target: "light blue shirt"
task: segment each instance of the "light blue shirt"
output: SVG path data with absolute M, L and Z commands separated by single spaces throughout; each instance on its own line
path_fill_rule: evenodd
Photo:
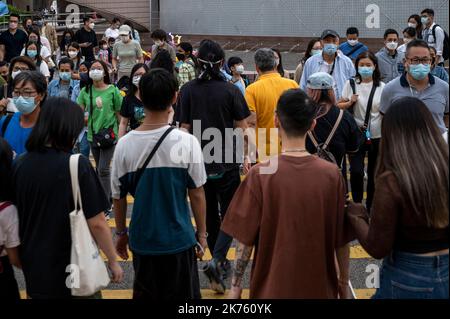
M 64 97 L 60 95 L 61 88 L 61 84 L 59 79 L 54 79 L 49 83 L 48 88 L 48 95 L 52 97 Z M 72 97 L 74 88 L 78 85 L 79 85 L 79 81 L 75 80 L 70 80 L 69 87 L 68 96 L 63 96 L 69 99 Z
M 334 70 L 332 76 L 335 82 L 335 86 L 334 89 L 337 101 L 341 98 L 344 86 L 347 81 L 355 76 L 356 72 L 352 60 L 344 55 L 338 50 L 338 54 L 335 60 L 335 65 Z M 325 62 L 322 55 L 317 55 L 309 58 L 306 62 L 304 66 L 302 77 L 300 83 L 300 88 L 305 91 L 307 87 L 307 81 L 310 76 L 315 73 L 323 71 L 322 69 L 324 66 Z

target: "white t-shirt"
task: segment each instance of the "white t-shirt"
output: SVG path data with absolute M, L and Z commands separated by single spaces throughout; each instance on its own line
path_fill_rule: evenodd
M 400 53 L 401 53 L 405 54 L 406 52 L 406 50 L 407 44 L 402 44 L 402 45 L 398 47 L 397 51 Z
M 105 32 L 105 38 L 107 39 L 112 38 L 117 39 L 119 36 L 119 30 L 117 29 L 108 28 Z
M 363 126 L 366 114 L 366 111 L 370 93 L 372 89 L 373 83 L 356 83 L 356 92 L 359 96 L 358 100 L 354 106 L 354 117 L 358 126 Z M 370 123 L 370 132 L 372 138 L 381 138 L 381 128 L 382 116 L 379 111 L 381 99 L 382 92 L 385 86 L 384 82 L 381 82 L 375 93 L 373 100 L 371 112 Z M 350 100 L 353 94 L 352 89 L 350 85 L 350 81 L 347 81 L 344 87 L 342 97 L 343 98 Z
M 51 56 L 51 54 L 49 50 L 46 46 L 42 45 L 44 46 L 41 47 L 40 54 L 43 59 L 47 59 L 46 58 Z M 24 56 L 25 54 L 25 47 L 21 52 L 21 56 Z
M 0 212 L 0 246 L 5 246 L 5 248 L 14 248 L 20 245 L 19 230 L 19 222 L 17 208 L 13 205 L 11 205 L 1 211 Z M 0 256 L 1 257 L 8 255 L 4 249 Z
M 39 67 L 41 73 L 46 77 L 50 77 L 50 73 L 47 63 L 44 61 L 42 61 L 40 65 L 40 69 Z

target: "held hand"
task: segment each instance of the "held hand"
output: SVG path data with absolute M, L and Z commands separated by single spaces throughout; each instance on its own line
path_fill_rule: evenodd
M 198 239 L 199 244 L 200 242 L 201 249 L 197 245 L 196 249 L 196 253 L 197 257 L 201 260 L 203 258 L 204 254 L 205 251 L 207 247 L 208 247 L 206 238 L 202 237 Z
M 356 103 L 358 101 L 359 97 L 359 95 L 357 94 L 353 94 L 350 101 L 353 103 Z
M 8 98 L 4 98 L 0 100 L 0 110 L 6 109 L 7 106 L 9 102 L 9 99 Z
M 116 250 L 118 255 L 125 261 L 129 259 L 128 248 L 128 235 L 124 235 L 122 236 L 118 236 L 116 243 Z
M 242 288 L 234 286 L 231 286 L 231 290 L 230 288 L 227 299 L 241 299 L 242 292 Z
M 111 279 L 113 283 L 119 283 L 123 281 L 124 274 L 123 270 L 117 261 L 113 260 L 115 261 L 112 261 L 108 262 L 108 266 L 111 272 Z
M 246 175 L 247 175 L 251 168 L 251 161 L 249 157 L 247 155 L 244 159 L 243 168 L 243 174 Z

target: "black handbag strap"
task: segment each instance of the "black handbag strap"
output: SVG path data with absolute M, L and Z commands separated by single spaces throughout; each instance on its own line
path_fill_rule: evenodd
M 95 134 L 93 126 L 93 120 L 94 122 L 93 113 L 93 102 L 92 89 L 92 85 L 90 85 L 89 88 L 89 97 L 90 103 L 89 110 L 90 124 L 92 133 L 92 137 Z M 89 117 L 88 120 L 89 122 Z
M 160 138 L 146 159 L 144 163 L 140 169 L 136 172 L 136 189 L 142 175 L 147 167 L 149 163 L 162 143 L 165 139 L 175 127 L 171 125 L 164 133 Z
M 378 87 L 374 84 L 372 87 L 369 98 L 366 110 L 366 113 L 364 123 L 364 128 L 368 128 L 369 122 L 370 122 L 371 112 L 372 107 L 373 103 L 374 96 L 377 88 Z
M 5 119 L 2 126 L 1 131 L 1 136 L 4 137 L 5 137 L 5 134 L 8 126 L 13 116 L 13 114 L 8 114 Z

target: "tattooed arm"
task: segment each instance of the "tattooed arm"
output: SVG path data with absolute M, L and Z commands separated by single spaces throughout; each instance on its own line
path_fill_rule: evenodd
M 240 299 L 242 291 L 242 283 L 245 272 L 248 264 L 250 260 L 253 249 L 253 246 L 247 246 L 237 241 L 236 252 L 236 258 L 234 274 L 233 273 L 231 288 L 229 295 L 229 299 Z

